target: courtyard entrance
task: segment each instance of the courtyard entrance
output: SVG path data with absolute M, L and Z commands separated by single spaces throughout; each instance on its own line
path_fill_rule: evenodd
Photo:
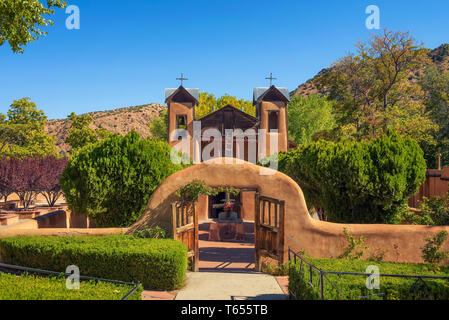
M 249 207 L 254 212 L 249 216 L 254 216 L 254 220 L 243 219 L 242 212 L 248 211 L 239 200 L 243 198 L 244 192 L 232 198 L 229 193 L 217 195 L 210 204 L 209 219 L 200 223 L 198 217 L 198 205 L 186 204 L 178 202 L 172 204 L 174 238 L 184 243 L 188 247 L 191 264 L 191 270 L 195 272 L 243 272 L 262 271 L 262 263 L 280 264 L 284 263 L 284 229 L 285 201 L 261 195 L 256 191 Z

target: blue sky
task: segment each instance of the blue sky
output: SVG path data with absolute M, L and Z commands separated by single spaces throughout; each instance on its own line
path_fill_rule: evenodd
M 176 1 L 172 0 L 131 0 L 127 1 L 107 0 L 69 0 L 69 4 L 77 5 L 81 11 L 81 30 L 69 30 L 64 26 L 68 15 L 60 9 L 54 18 L 55 26 L 48 29 L 49 35 L 27 46 L 24 54 L 13 54 L 8 44 L 0 46 L 0 112 L 6 113 L 12 101 L 24 97 L 29 97 L 51 118 L 64 118 L 72 112 L 81 113 L 152 103 L 163 103 L 164 88 L 178 86 L 176 79 L 182 71 L 190 80 L 184 85 L 219 95 L 226 93 L 250 100 L 253 87 L 267 85 L 265 78 L 271 71 L 279 80 L 274 83 L 292 90 L 338 59 L 354 49 L 354 44 L 359 40 L 366 40 L 372 31 L 365 27 L 367 5 L 378 5 L 381 15 L 381 27 L 396 31 L 410 31 L 414 37 L 431 49 L 449 41 L 449 0 L 422 1 L 390 0 L 293 1 L 203 0 Z

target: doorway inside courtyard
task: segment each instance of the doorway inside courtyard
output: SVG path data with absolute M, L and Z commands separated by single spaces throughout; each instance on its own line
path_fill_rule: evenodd
M 174 239 L 182 242 L 187 246 L 191 269 L 195 272 L 246 272 L 261 271 L 266 263 L 279 265 L 284 263 L 286 257 L 284 248 L 285 234 L 285 201 L 261 195 L 257 189 L 229 187 L 221 187 L 223 192 L 211 196 L 203 194 L 196 200 L 192 202 L 178 201 L 172 204 Z

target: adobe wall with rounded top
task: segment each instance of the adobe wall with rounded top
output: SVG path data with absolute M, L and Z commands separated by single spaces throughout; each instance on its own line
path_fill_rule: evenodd
M 284 174 L 248 163 L 238 164 L 225 164 L 225 159 L 219 159 L 220 163 L 212 163 L 213 161 L 190 167 L 174 174 L 161 184 L 153 194 L 143 216 L 136 224 L 131 227 L 129 232 L 133 232 L 145 226 L 150 227 L 160 226 L 168 230 L 172 231 L 172 220 L 171 203 L 177 200 L 175 193 L 178 189 L 196 179 L 203 180 L 211 187 L 227 186 L 239 188 L 256 188 L 261 195 L 285 200 L 285 221 L 286 245 L 285 256 L 289 247 L 296 251 L 304 249 L 309 256 L 327 258 L 339 256 L 347 244 L 346 238 L 343 231 L 345 227 L 355 237 L 364 236 L 369 249 L 366 254 L 367 259 L 371 254 L 381 251 L 385 252 L 384 260 L 398 262 L 422 262 L 422 248 L 425 244 L 425 239 L 443 230 L 449 231 L 449 227 L 382 225 L 363 225 L 337 224 L 313 220 L 309 214 L 303 193 L 297 183 Z M 449 246 L 447 242 L 444 249 L 449 251 Z

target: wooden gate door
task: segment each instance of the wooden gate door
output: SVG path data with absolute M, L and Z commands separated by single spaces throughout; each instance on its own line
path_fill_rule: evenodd
M 285 201 L 280 200 L 260 195 L 259 193 L 256 193 L 255 214 L 255 265 L 256 271 L 261 271 L 262 258 L 267 257 L 275 260 L 282 264 L 285 262 L 284 251 L 285 231 Z
M 194 272 L 199 272 L 199 237 L 198 216 L 197 203 L 188 203 L 176 202 L 172 204 L 172 210 L 173 216 L 172 220 L 173 224 L 173 233 L 174 239 L 180 241 L 186 245 L 188 249 L 188 257 L 191 262 L 192 270 Z

